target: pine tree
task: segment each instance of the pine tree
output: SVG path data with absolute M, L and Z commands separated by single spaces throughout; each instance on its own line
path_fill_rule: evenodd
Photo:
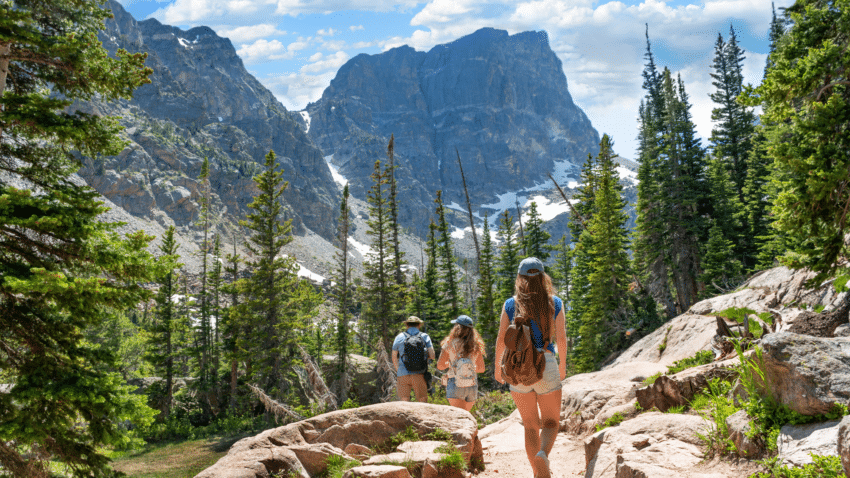
M 849 180 L 850 158 L 846 153 L 850 148 L 849 121 L 846 112 L 850 110 L 850 83 L 845 77 L 850 64 L 850 56 L 843 51 L 850 31 L 850 11 L 845 0 L 800 0 L 786 10 L 794 23 L 790 30 L 782 36 L 770 58 L 773 63 L 761 85 L 749 94 L 746 102 L 752 106 L 760 103 L 765 110 L 760 119 L 765 128 L 769 153 L 778 172 L 773 178 L 777 193 L 772 209 L 775 219 L 774 224 L 778 232 L 799 242 L 789 245 L 795 254 L 789 264 L 795 267 L 807 267 L 818 273 L 811 281 L 818 284 L 837 272 L 840 258 L 850 255 L 845 237 L 850 227 L 850 186 Z
M 223 283 L 222 272 L 221 244 L 219 235 L 215 234 L 213 241 L 212 254 L 212 263 L 208 271 L 208 298 L 209 304 L 208 308 L 211 319 L 215 318 L 215 325 L 210 319 L 211 331 L 209 338 L 210 373 L 212 398 L 216 404 L 220 404 L 221 393 L 219 384 L 220 352 L 221 332 L 220 334 L 222 316 L 221 297 Z
M 542 227 L 544 223 L 538 211 L 536 202 L 532 201 L 529 207 L 528 215 L 528 219 L 525 226 L 524 245 L 524 249 L 528 256 L 535 257 L 544 262 L 548 260 L 550 256 L 549 251 L 551 247 L 548 243 L 552 235 Z
M 246 246 L 253 257 L 245 262 L 250 275 L 244 283 L 246 329 L 251 331 L 251 335 L 240 335 L 237 345 L 252 357 L 253 370 L 250 378 L 271 396 L 280 398 L 291 383 L 287 376 L 291 362 L 295 354 L 293 348 L 297 332 L 305 327 L 302 317 L 294 310 L 293 303 L 300 292 L 295 271 L 295 259 L 281 254 L 282 248 L 291 241 L 291 219 L 283 222 L 281 196 L 289 183 L 283 181 L 283 170 L 278 172 L 275 153 L 271 150 L 265 157 L 263 172 L 253 178 L 259 193 L 248 206 L 252 210 L 241 224 L 252 233 Z
M 555 263 L 553 267 L 553 279 L 557 278 L 559 294 L 566 304 L 569 304 L 571 299 L 570 288 L 571 290 L 573 263 L 573 251 L 564 234 L 555 247 L 556 256 L 555 257 Z
M 371 334 L 377 334 L 385 348 L 390 350 L 395 335 L 393 331 L 397 323 L 394 311 L 394 267 L 391 251 L 391 236 L 392 232 L 387 201 L 387 192 L 385 187 L 388 183 L 386 175 L 386 171 L 382 171 L 381 162 L 377 160 L 371 177 L 373 184 L 367 193 L 367 200 L 369 204 L 369 214 L 367 235 L 371 238 L 371 250 L 364 264 L 364 273 L 365 283 L 361 290 L 364 307 L 364 315 L 371 328 Z
M 730 26 L 729 39 L 726 43 L 720 33 L 715 46 L 715 56 L 711 76 L 716 90 L 708 96 L 719 106 L 712 110 L 712 120 L 716 122 L 710 140 L 714 156 L 721 159 L 727 166 L 739 200 L 743 202 L 743 189 L 746 176 L 746 158 L 751 148 L 751 137 L 754 130 L 755 116 L 752 110 L 736 101 L 743 88 L 743 67 L 744 53 L 738 44 L 734 29 Z
M 443 298 L 440 310 L 441 317 L 455 318 L 461 314 L 461 296 L 458 282 L 458 273 L 456 269 L 456 258 L 454 254 L 450 235 L 445 215 L 445 209 L 442 202 L 441 191 L 437 190 L 435 199 L 437 220 L 437 253 L 439 260 L 439 270 L 440 285 L 439 290 Z M 436 328 L 441 331 L 444 327 L 445 323 L 440 325 Z
M 395 284 L 399 289 L 399 294 L 405 287 L 405 279 L 402 271 L 402 267 L 405 263 L 403 258 L 404 254 L 400 249 L 399 231 L 400 227 L 398 216 L 398 208 L 397 189 L 395 177 L 395 172 L 396 166 L 394 162 L 394 135 L 391 135 L 387 151 L 388 160 L 384 174 L 386 176 L 389 187 L 387 202 L 389 210 L 389 218 L 391 233 L 392 255 L 392 266 L 394 273 Z
M 11 390 L 0 395 L 0 414 L 3 424 L 0 439 L 0 467 L 14 476 L 47 477 L 46 459 L 66 465 L 74 476 L 104 476 L 111 472 L 104 449 L 130 442 L 119 424 L 128 419 L 141 426 L 152 421 L 153 413 L 139 396 L 131 396 L 121 388 L 121 377 L 106 370 L 118 366 L 115 352 L 86 343 L 84 332 L 121 311 L 131 309 L 151 295 L 140 285 L 165 275 L 167 265 L 157 266 L 146 248 L 152 238 L 140 233 L 123 236 L 116 232 L 117 225 L 106 222 L 99 216 L 106 211 L 94 189 L 76 184 L 70 176 L 93 158 L 120 154 L 125 144 L 118 136 L 122 129 L 116 119 L 85 113 L 70 106 L 76 101 L 129 99 L 136 88 L 149 81 L 150 69 L 144 67 L 145 54 L 129 54 L 121 49 L 111 58 L 96 37 L 111 14 L 96 1 L 73 0 L 29 1 L 0 2 L 0 169 L 6 179 L 0 180 L 0 334 L 3 344 L 0 367 Z
M 175 374 L 175 358 L 181 353 L 175 332 L 179 325 L 178 312 L 175 307 L 174 297 L 177 293 L 178 279 L 175 270 L 183 265 L 176 262 L 179 258 L 177 251 L 177 245 L 174 237 L 175 227 L 171 226 L 166 230 L 162 243 L 159 248 L 166 260 L 172 261 L 168 271 L 158 280 L 159 288 L 156 297 L 156 306 L 152 323 L 148 330 L 145 358 L 152 366 L 155 374 L 165 379 L 165 396 L 163 414 L 162 418 L 168 418 L 173 400 L 173 381 Z
M 239 265 L 243 260 L 237 251 L 235 234 L 232 244 L 232 252 L 226 256 L 224 270 L 230 280 L 223 288 L 223 292 L 230 295 L 230 305 L 223 311 L 221 320 L 222 342 L 221 346 L 224 359 L 229 361 L 230 365 L 229 409 L 235 410 L 237 405 L 238 365 L 242 355 L 237 345 L 244 326 L 244 311 L 240 299 L 241 293 L 239 277 L 240 272 Z
M 195 332 L 195 359 L 197 367 L 198 379 L 197 387 L 202 397 L 201 403 L 204 413 L 208 415 L 212 412 L 210 408 L 212 399 L 211 395 L 213 386 L 211 367 L 211 326 L 208 281 L 208 259 L 210 248 L 208 235 L 210 227 L 211 212 L 210 205 L 210 185 L 209 178 L 210 174 L 208 158 L 204 157 L 201 167 L 201 171 L 198 178 L 201 192 L 199 214 L 196 224 L 202 228 L 203 239 L 198 252 L 201 258 L 201 288 L 199 296 L 200 302 L 200 319 Z
M 334 277 L 335 286 L 333 292 L 333 297 L 336 302 L 336 346 L 338 355 L 336 375 L 339 381 L 339 389 L 338 402 L 343 403 L 347 397 L 348 383 L 344 380 L 347 376 L 346 372 L 350 341 L 349 323 L 349 308 L 351 304 L 351 293 L 349 288 L 351 273 L 351 267 L 348 261 L 348 239 L 350 223 L 349 192 L 348 183 L 343 189 L 337 233 L 337 241 L 339 249 L 335 254 L 337 265 Z
M 423 315 L 419 316 L 428 323 L 435 323 L 439 316 L 440 304 L 438 261 L 438 247 L 436 237 L 437 226 L 432 220 L 429 224 L 429 232 L 426 244 L 426 251 L 427 263 L 422 281 L 422 303 Z
M 513 296 L 515 281 L 520 260 L 518 243 L 512 217 L 506 209 L 501 216 L 498 230 L 497 231 L 497 239 L 501 245 L 496 268 L 496 277 L 497 301 L 503 301 Z
M 484 220 L 482 241 L 480 251 L 481 262 L 478 266 L 479 271 L 477 304 L 478 308 L 478 328 L 487 346 L 489 357 L 494 357 L 494 350 L 499 324 L 499 312 L 494 294 L 495 280 L 494 262 L 495 262 L 492 240 L 489 229 L 489 218 L 485 215 Z
M 725 253 L 731 260 L 735 260 L 737 265 L 735 274 L 726 274 L 724 282 L 727 283 L 738 278 L 742 271 L 742 261 L 740 253 L 734 246 L 736 240 L 740 240 L 744 230 L 743 218 L 746 212 L 738 199 L 734 183 L 731 179 L 723 159 L 716 157 L 709 160 L 708 173 L 708 180 L 710 189 L 712 193 L 713 222 L 712 229 L 718 228 L 720 237 L 729 242 L 730 250 Z M 716 295 L 719 290 L 712 286 L 706 292 L 705 297 Z M 704 277 L 715 279 L 715 275 L 708 274 L 708 270 L 704 270 Z M 716 238 L 713 246 L 708 247 L 715 247 L 721 244 Z M 712 282 L 700 279 L 708 287 Z M 708 245 L 711 241 L 712 234 L 718 235 L 710 231 Z
M 586 310 L 582 311 L 579 332 L 582 338 L 576 350 L 575 359 L 576 368 L 581 371 L 593 370 L 615 342 L 626 331 L 627 293 L 629 272 L 628 244 L 626 226 L 627 216 L 623 211 L 624 203 L 614 163 L 613 144 L 607 134 L 603 136 L 597 161 L 598 188 L 594 196 L 594 214 L 581 238 L 587 243 L 588 236 L 592 237 L 589 266 L 589 293 Z

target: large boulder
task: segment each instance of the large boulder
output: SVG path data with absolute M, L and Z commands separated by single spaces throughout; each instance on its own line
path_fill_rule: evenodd
M 850 339 L 842 337 L 838 338 L 821 338 L 784 332 L 769 335 L 762 339 L 761 345 L 764 350 L 762 364 L 768 388 L 779 402 L 804 415 L 815 415 L 828 413 L 835 402 L 847 405 L 850 400 Z
M 850 416 L 846 416 L 840 421 L 837 440 L 837 451 L 841 459 L 842 465 L 846 475 L 850 478 Z
M 693 356 L 697 351 L 707 349 L 712 345 L 717 326 L 715 317 L 699 315 L 689 313 L 680 315 L 672 319 L 668 323 L 642 338 L 617 357 L 606 369 L 629 363 L 640 362 L 652 362 L 670 366 L 676 361 Z
M 380 401 L 381 390 L 376 384 L 378 374 L 375 360 L 358 354 L 348 354 L 348 360 L 347 367 L 349 374 L 349 379 L 350 389 L 347 394 L 356 396 L 359 404 L 372 404 Z M 336 376 L 336 369 L 338 361 L 338 356 L 334 355 L 323 355 L 322 369 L 325 377 L 332 377 Z M 329 385 L 332 390 L 338 389 L 335 381 Z
M 647 377 L 666 370 L 666 366 L 658 363 L 646 362 L 634 362 L 607 368 L 597 372 L 580 374 L 569 377 L 562 384 L 561 430 L 579 434 L 594 430 L 596 425 L 602 423 L 618 412 L 625 416 L 635 413 L 635 391 L 642 386 L 642 381 Z
M 826 456 L 838 456 L 839 420 L 799 425 L 784 425 L 777 439 L 778 455 L 783 464 L 798 467 L 812 463 L 811 454 Z
M 453 407 L 423 403 L 393 402 L 332 412 L 294 423 L 265 431 L 257 436 L 243 439 L 233 445 L 226 456 L 210 467 L 198 474 L 195 478 L 269 478 L 273 473 L 283 474 L 293 471 L 308 478 L 324 471 L 324 463 L 330 454 L 351 458 L 344 450 L 353 443 L 370 448 L 387 441 L 391 437 L 412 426 L 420 436 L 442 429 L 450 433 L 458 449 L 464 453 L 467 463 L 482 462 L 483 454 L 479 439 L 476 421 L 469 412 Z M 358 476 L 381 476 L 377 475 L 353 475 Z
M 705 428 L 705 421 L 699 416 L 648 412 L 614 427 L 606 428 L 590 436 L 585 442 L 585 452 L 587 467 L 585 478 L 615 478 L 628 477 L 677 478 L 683 476 L 707 476 L 699 474 L 691 474 L 691 469 L 702 461 L 704 457 L 700 442 L 695 432 Z

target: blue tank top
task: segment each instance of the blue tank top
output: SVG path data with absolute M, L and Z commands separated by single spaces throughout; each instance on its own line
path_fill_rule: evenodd
M 532 337 L 532 342 L 538 350 L 542 350 L 545 342 L 542 332 L 540 329 L 539 325 L 535 319 L 531 319 L 530 322 Z M 505 301 L 504 309 L 509 318 L 510 322 L 513 323 L 515 311 L 515 298 L 511 297 Z M 562 309 L 562 302 L 560 298 L 556 296 L 553 296 L 555 311 L 553 319 L 553 322 Z M 549 350 L 553 353 L 555 352 L 554 344 L 550 342 L 547 348 Z

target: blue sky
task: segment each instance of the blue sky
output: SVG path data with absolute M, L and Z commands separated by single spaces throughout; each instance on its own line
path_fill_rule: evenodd
M 118 0 L 137 19 L 151 18 L 186 29 L 201 25 L 212 27 L 219 35 L 230 38 L 248 68 L 289 110 L 298 110 L 319 98 L 340 66 L 359 53 L 375 54 L 405 44 L 424 51 L 485 27 L 501 28 L 512 34 L 527 30 L 547 31 L 551 47 L 561 60 L 573 100 L 587 113 L 598 132 L 613 135 L 616 151 L 626 158 L 635 158 L 638 105 L 643 94 L 640 77 L 645 46 L 644 25 L 649 24 L 650 39 L 659 64 L 681 74 L 693 105 L 692 111 L 700 136 L 708 139 L 712 126 L 710 115 L 713 104 L 707 96 L 713 89 L 709 72 L 718 31 L 727 38 L 731 23 L 746 53 L 745 81 L 755 84 L 760 82 L 768 48 L 767 32 L 771 16 L 770 0 L 630 0 L 626 1 L 562 0 L 431 0 L 422 3 L 416 0 Z M 791 6 L 793 0 L 775 0 L 776 8 Z

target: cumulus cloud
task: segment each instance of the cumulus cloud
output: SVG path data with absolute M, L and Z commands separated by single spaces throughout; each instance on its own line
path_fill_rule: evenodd
M 388 1 L 384 0 L 276 0 L 277 4 L 277 13 L 287 15 L 296 16 L 315 13 L 325 14 L 337 11 L 354 10 L 380 12 L 390 11 L 396 9 L 405 9 L 417 6 L 417 0 L 392 0 Z
M 155 18 L 165 24 L 178 25 L 195 25 L 207 23 L 223 18 L 228 19 L 233 16 L 256 20 L 258 13 L 274 5 L 276 0 L 174 0 L 171 4 L 159 9 L 150 15 L 149 18 Z
M 327 28 L 329 29 L 321 29 L 317 31 L 317 35 L 322 36 L 334 36 L 337 31 L 332 28 Z
M 324 56 L 320 53 L 318 53 L 310 57 L 310 63 L 301 68 L 301 72 L 308 74 L 310 73 L 315 74 L 323 72 L 329 72 L 333 74 L 351 57 L 343 51 L 339 51 L 332 55 Z
M 273 36 L 287 35 L 286 31 L 278 30 L 274 24 L 257 24 L 259 25 L 232 27 L 223 26 L 215 28 L 218 35 L 224 37 L 229 38 L 233 43 L 242 44 L 258 39 Z
M 363 25 L 353 25 L 348 28 L 352 31 L 352 32 L 360 30 L 364 30 L 364 29 Z
M 273 40 L 269 41 L 264 39 L 260 39 L 251 44 L 244 45 L 236 52 L 246 64 L 256 64 L 275 60 L 290 59 L 294 57 L 294 51 L 290 51 L 279 40 Z

